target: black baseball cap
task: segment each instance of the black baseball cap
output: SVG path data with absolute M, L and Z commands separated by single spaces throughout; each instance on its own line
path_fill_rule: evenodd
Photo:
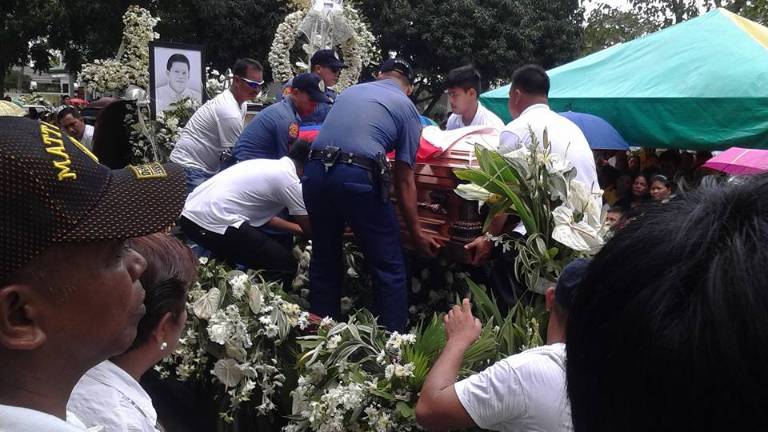
M 294 77 L 292 82 L 291 87 L 308 93 L 312 100 L 316 102 L 329 102 L 328 98 L 325 94 L 325 86 L 320 76 L 313 73 L 302 73 Z
M 315 52 L 312 56 L 310 62 L 311 66 L 319 65 L 320 66 L 325 66 L 330 68 L 336 70 L 346 67 L 346 66 L 338 57 L 334 50 L 330 49 L 323 49 Z
M 555 299 L 558 304 L 566 310 L 570 310 L 578 287 L 581 282 L 591 261 L 590 259 L 580 258 L 572 261 L 563 269 L 558 279 L 555 289 Z
M 412 69 L 409 63 L 402 59 L 397 58 L 393 59 L 391 58 L 384 61 L 380 68 L 380 72 L 386 72 L 395 71 L 407 78 L 409 82 L 413 82 L 415 77 Z
M 54 125 L 18 117 L 0 117 L 0 172 L 4 173 L 0 187 L 0 282 L 54 244 L 131 238 L 158 232 L 172 225 L 182 210 L 186 194 L 184 170 L 180 165 L 154 163 L 114 170 L 98 163 L 96 158 L 88 149 Z

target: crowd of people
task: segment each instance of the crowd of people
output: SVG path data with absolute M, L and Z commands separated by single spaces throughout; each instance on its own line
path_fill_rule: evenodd
M 245 126 L 243 104 L 257 95 L 264 84 L 262 64 L 249 58 L 235 62 L 233 87 L 204 104 L 188 122 L 167 165 L 156 163 L 110 170 L 94 157 L 76 111 L 61 111 L 58 126 L 30 119 L 0 116 L 0 163 L 5 176 L 0 192 L 0 431 L 80 431 L 99 425 L 106 431 L 160 430 L 151 395 L 139 384 L 142 376 L 172 351 L 186 322 L 185 295 L 196 279 L 196 259 L 189 247 L 167 233 L 177 223 L 187 238 L 229 264 L 265 270 L 288 282 L 296 264 L 289 252 L 295 234 L 314 240 L 310 271 L 311 312 L 338 318 L 342 281 L 342 238 L 350 227 L 366 258 L 375 288 L 375 312 L 388 330 L 407 329 L 406 267 L 390 187 L 417 249 L 434 257 L 443 245 L 422 230 L 417 215 L 414 169 L 421 128 L 419 113 L 409 98 L 415 73 L 403 59 L 385 59 L 374 81 L 353 86 L 338 95 L 330 90 L 344 64 L 331 51 L 313 55 L 312 72 L 298 75 L 285 85 L 282 99 Z M 426 378 L 416 408 L 416 420 L 423 428 L 441 430 L 477 426 L 493 430 L 604 431 L 768 429 L 766 378 L 768 296 L 760 266 L 768 256 L 768 174 L 726 182 L 702 181 L 700 187 L 676 191 L 677 184 L 697 182 L 706 154 L 646 151 L 628 158 L 625 152 L 594 155 L 579 128 L 548 108 L 549 79 L 543 68 L 530 64 L 514 72 L 508 108 L 514 120 L 500 130 L 500 153 L 531 144 L 531 132 L 540 144 L 546 128 L 552 150 L 577 167 L 577 178 L 590 186 L 617 230 L 595 259 L 572 261 L 544 297 L 549 316 L 546 345 L 503 359 L 477 375 L 458 380 L 462 358 L 485 325 L 475 318 L 468 298 L 444 315 L 447 343 Z M 446 88 L 453 112 L 447 126 L 498 125 L 501 121 L 479 104 L 480 76 L 472 67 L 460 67 L 448 74 Z M 477 264 L 487 259 L 493 246 L 484 235 L 466 245 Z M 320 131 L 312 143 L 298 139 L 301 125 L 321 121 Z M 502 216 L 490 225 L 490 233 L 498 234 L 507 221 Z

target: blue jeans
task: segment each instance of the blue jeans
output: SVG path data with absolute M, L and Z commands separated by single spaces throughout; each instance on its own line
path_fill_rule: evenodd
M 210 174 L 203 170 L 191 167 L 185 167 L 184 170 L 185 170 L 187 191 L 189 195 L 194 189 L 213 176 L 213 174 Z
M 399 225 L 391 202 L 383 201 L 378 188 L 371 180 L 368 171 L 357 166 L 337 164 L 326 173 L 322 162 L 314 160 L 308 162 L 304 167 L 303 196 L 313 230 L 313 251 L 310 266 L 310 295 L 311 311 L 321 316 L 339 317 L 343 278 L 342 236 L 346 223 L 350 226 L 363 253 L 374 283 L 376 313 L 380 318 L 379 322 L 392 331 L 405 331 L 408 319 L 406 282 L 406 273 Z

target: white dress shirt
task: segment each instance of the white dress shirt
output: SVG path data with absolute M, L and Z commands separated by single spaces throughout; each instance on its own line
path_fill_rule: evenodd
M 67 409 L 72 412 L 88 427 L 97 426 L 103 426 L 103 432 L 157 432 L 157 415 L 152 403 L 151 399 L 138 382 L 125 371 L 113 363 L 107 360 L 89 370 L 79 381 L 71 394 Z
M 486 108 L 478 102 L 478 107 L 474 117 L 469 124 L 465 124 L 461 115 L 453 113 L 449 116 L 446 125 L 446 130 L 451 130 L 469 126 L 490 126 L 499 129 L 503 128 L 504 124 L 498 116 Z
M 75 416 L 71 413 L 67 412 L 67 420 L 65 421 L 57 417 L 40 411 L 20 407 L 5 405 L 0 405 L 0 432 L 82 432 L 86 431 L 91 432 L 99 432 L 102 428 L 88 428 Z

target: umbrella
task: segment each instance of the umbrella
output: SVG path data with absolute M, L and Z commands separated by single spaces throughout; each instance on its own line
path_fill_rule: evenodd
M 82 105 L 83 106 L 88 104 L 88 101 L 85 100 L 80 98 L 71 98 L 68 102 L 72 105 L 80 106 Z
M 0 100 L 0 116 L 12 116 L 19 117 L 23 116 L 28 113 L 24 109 L 13 103 L 5 100 Z
M 746 149 L 737 147 L 733 147 L 708 160 L 703 166 L 709 168 L 734 175 L 760 174 L 758 173 L 768 172 L 768 150 Z
M 630 146 L 613 126 L 605 120 L 597 116 L 585 113 L 567 111 L 559 114 L 575 123 L 583 132 L 589 144 L 590 148 L 597 150 L 628 150 Z

